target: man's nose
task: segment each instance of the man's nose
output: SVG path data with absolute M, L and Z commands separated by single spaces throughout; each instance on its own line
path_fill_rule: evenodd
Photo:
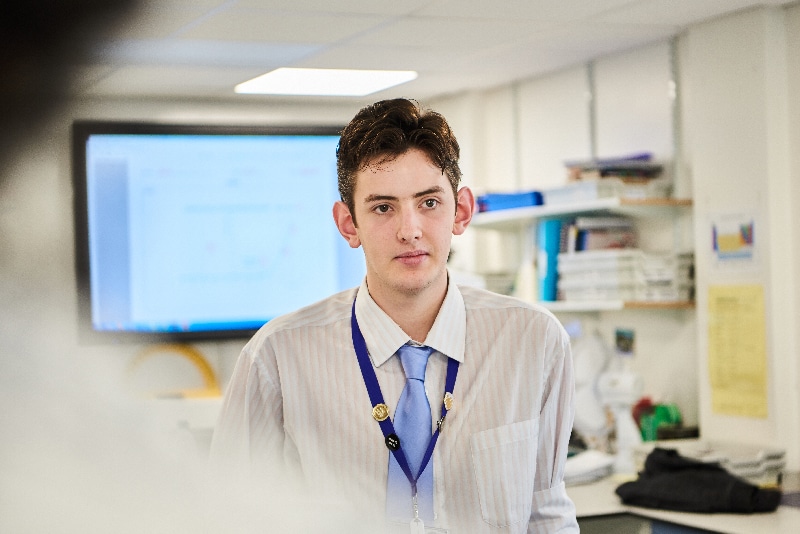
M 410 210 L 402 210 L 399 218 L 398 239 L 404 242 L 410 242 L 418 239 L 422 236 L 421 225 L 421 215 L 412 209 Z

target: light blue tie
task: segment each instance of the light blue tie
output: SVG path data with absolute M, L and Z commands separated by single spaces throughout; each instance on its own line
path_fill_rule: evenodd
M 393 420 L 394 429 L 400 440 L 402 451 L 405 455 L 413 476 L 417 475 L 432 436 L 432 423 L 431 410 L 424 386 L 425 372 L 428 359 L 434 349 L 406 344 L 398 352 L 407 380 L 396 409 Z M 409 519 L 413 518 L 412 492 L 410 483 L 391 452 L 389 462 L 387 497 L 387 516 L 391 518 Z M 424 521 L 433 521 L 433 462 L 432 457 L 417 482 L 419 515 Z

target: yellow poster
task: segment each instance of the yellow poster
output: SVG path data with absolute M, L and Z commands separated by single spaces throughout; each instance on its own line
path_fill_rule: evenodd
M 767 418 L 767 366 L 764 294 L 762 285 L 709 286 L 708 303 L 709 318 L 708 333 L 709 346 L 708 353 L 709 374 L 712 396 L 712 409 L 715 414 Z

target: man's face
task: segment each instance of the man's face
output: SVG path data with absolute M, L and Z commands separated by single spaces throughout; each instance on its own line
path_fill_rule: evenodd
M 413 296 L 433 287 L 442 290 L 446 287 L 446 262 L 450 249 L 452 234 L 461 234 L 465 230 L 472 212 L 472 195 L 466 187 L 459 192 L 459 198 L 465 199 L 456 203 L 451 186 L 447 178 L 421 150 L 413 149 L 392 160 L 380 163 L 373 163 L 357 173 L 354 195 L 355 220 L 359 223 L 356 228 L 345 205 L 341 204 L 334 211 L 340 231 L 352 247 L 362 246 L 365 255 L 369 288 L 373 297 L 395 295 Z

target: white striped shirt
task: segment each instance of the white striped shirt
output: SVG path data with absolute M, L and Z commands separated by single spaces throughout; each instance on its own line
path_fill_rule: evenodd
M 440 415 L 448 356 L 461 362 L 454 392 L 455 403 L 447 417 L 433 456 L 435 525 L 453 532 L 578 532 L 574 506 L 564 490 L 563 473 L 573 418 L 573 374 L 569 338 L 558 321 L 544 308 L 475 288 L 451 285 L 424 344 L 435 349 L 428 363 L 425 382 L 435 422 Z M 360 286 L 267 323 L 244 348 L 229 385 L 212 446 L 212 456 L 248 462 L 248 470 L 266 470 L 271 477 L 276 465 L 301 478 L 315 495 L 342 497 L 368 521 L 379 521 L 376 514 L 384 510 L 389 452 L 378 424 L 371 416 L 372 408 L 353 348 L 350 323 L 352 303 L 357 294 L 356 313 L 386 403 L 392 414 L 406 380 L 398 358 L 392 356 L 410 338 L 371 300 L 365 282 Z

